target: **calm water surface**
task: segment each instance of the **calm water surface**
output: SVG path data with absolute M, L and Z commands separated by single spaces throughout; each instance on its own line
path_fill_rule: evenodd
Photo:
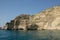
M 60 31 L 59 30 L 55 30 L 53 31 L 49 30 L 37 31 L 24 31 L 16 30 L 18 31 L 14 30 L 16 31 L 12 30 L 0 30 L 0 40 L 60 40 Z

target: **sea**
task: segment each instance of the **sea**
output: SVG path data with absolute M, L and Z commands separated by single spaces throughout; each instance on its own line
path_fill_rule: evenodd
M 0 40 L 60 40 L 60 30 L 31 30 L 25 31 L 27 30 L 23 31 L 25 30 L 0 30 Z

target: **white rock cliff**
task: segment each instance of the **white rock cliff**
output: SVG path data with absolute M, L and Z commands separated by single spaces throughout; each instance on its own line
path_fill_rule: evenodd
M 43 11 L 37 14 L 32 15 L 28 15 L 24 14 L 17 17 L 11 22 L 6 24 L 4 28 L 5 29 L 21 29 L 28 30 L 26 29 L 36 30 L 34 29 L 38 30 L 47 29 L 53 30 L 51 29 L 56 29 L 60 30 L 60 6 L 57 6 L 50 8 Z

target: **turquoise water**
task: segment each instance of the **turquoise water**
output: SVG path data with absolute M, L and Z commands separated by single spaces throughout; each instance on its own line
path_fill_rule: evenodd
M 0 40 L 60 40 L 60 31 L 58 30 L 59 31 L 54 30 L 54 31 L 49 30 L 37 31 L 26 31 L 14 30 L 16 31 L 12 30 L 0 30 Z

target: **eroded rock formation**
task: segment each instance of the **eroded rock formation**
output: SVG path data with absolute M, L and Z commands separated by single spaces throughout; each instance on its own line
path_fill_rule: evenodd
M 21 14 L 23 15 L 18 16 L 13 20 L 9 23 L 6 23 L 5 27 L 3 28 L 6 29 L 18 29 L 25 30 L 29 29 L 33 30 L 34 29 L 38 30 L 45 29 L 59 29 L 60 31 L 60 6 L 55 6 L 57 7 L 50 8 L 43 11 L 37 14 L 33 15 Z

